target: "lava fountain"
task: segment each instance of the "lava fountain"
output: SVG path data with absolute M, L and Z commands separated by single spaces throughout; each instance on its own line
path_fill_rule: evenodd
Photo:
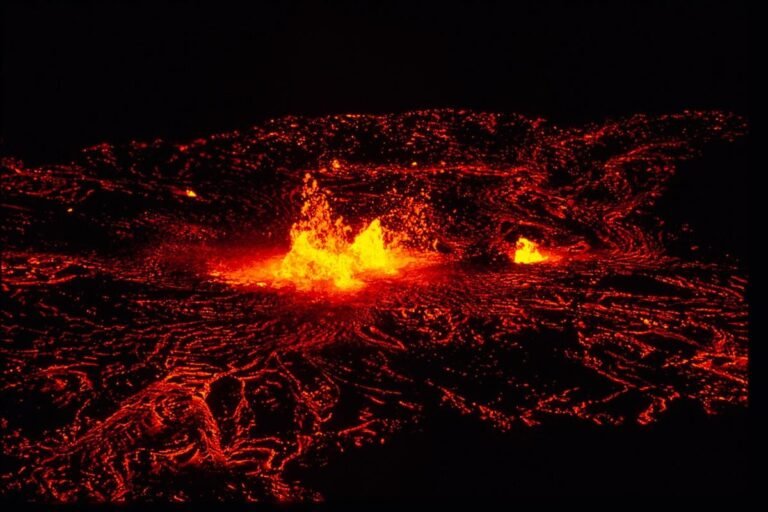
M 350 241 L 351 228 L 340 216 L 335 218 L 327 196 L 319 187 L 317 181 L 307 174 L 304 179 L 302 194 L 303 204 L 300 213 L 300 220 L 294 223 L 290 230 L 291 249 L 283 256 L 253 261 L 243 267 L 226 270 L 214 270 L 212 275 L 221 276 L 230 284 L 279 287 L 292 286 L 299 290 L 330 290 L 345 291 L 356 290 L 364 286 L 364 281 L 395 275 L 408 264 L 414 262 L 414 258 L 399 246 L 400 237 L 396 234 L 386 233 L 379 218 L 374 219 Z
M 552 256 L 543 252 L 535 242 L 531 241 L 524 237 L 520 237 L 515 245 L 515 249 L 513 255 L 513 260 L 515 263 L 528 264 L 538 263 L 551 260 Z

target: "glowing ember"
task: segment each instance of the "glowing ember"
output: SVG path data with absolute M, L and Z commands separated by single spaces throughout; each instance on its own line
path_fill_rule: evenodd
M 548 260 L 549 256 L 542 253 L 538 247 L 537 244 L 523 237 L 520 237 L 516 244 L 513 260 L 515 263 L 528 264 L 543 262 Z

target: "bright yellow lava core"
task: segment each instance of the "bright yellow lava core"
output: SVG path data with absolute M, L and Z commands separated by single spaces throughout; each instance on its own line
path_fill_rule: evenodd
M 517 242 L 515 248 L 513 260 L 516 263 L 528 264 L 537 263 L 548 260 L 550 258 L 541 252 L 538 247 L 537 244 L 523 237 L 520 237 Z
M 384 230 L 378 217 L 372 221 L 352 239 L 351 235 L 352 229 L 341 217 L 334 218 L 327 196 L 309 174 L 304 179 L 303 202 L 300 220 L 292 225 L 290 232 L 291 248 L 282 258 L 264 261 L 248 267 L 226 272 L 225 276 L 229 282 L 240 284 L 254 284 L 258 286 L 291 284 L 298 289 L 305 290 L 330 287 L 340 290 L 353 290 L 364 286 L 364 278 L 373 278 L 394 275 L 409 262 L 410 258 L 398 248 L 398 238 Z

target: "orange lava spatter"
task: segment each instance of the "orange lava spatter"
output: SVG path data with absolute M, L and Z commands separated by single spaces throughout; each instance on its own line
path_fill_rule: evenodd
M 221 270 L 214 270 L 213 274 L 232 284 L 279 287 L 290 286 L 302 291 L 319 290 L 350 291 L 360 289 L 368 281 L 394 275 L 414 260 L 398 245 L 399 239 L 397 233 L 386 233 L 379 218 L 374 219 L 352 238 L 352 229 L 341 216 L 335 217 L 326 193 L 319 187 L 317 181 L 307 174 L 302 187 L 302 205 L 299 220 L 293 224 L 290 230 L 290 250 L 282 257 L 255 257 L 243 264 Z
M 386 243 L 380 219 L 374 219 L 349 242 L 350 228 L 340 216 L 334 220 L 327 197 L 319 190 L 317 182 L 307 175 L 305 179 L 304 202 L 301 212 L 303 219 L 293 225 L 290 232 L 291 247 L 280 263 L 274 274 L 276 279 L 292 282 L 300 289 L 312 288 L 316 283 L 332 283 L 336 288 L 344 290 L 358 288 L 363 285 L 360 275 L 394 275 L 407 261 L 397 250 L 394 243 Z

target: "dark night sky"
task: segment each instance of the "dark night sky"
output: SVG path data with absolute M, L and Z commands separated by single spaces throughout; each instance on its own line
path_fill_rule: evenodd
M 755 12 L 739 2 L 639 3 L 632 7 L 593 2 L 573 2 L 565 7 L 545 2 L 500 2 L 492 4 L 437 2 L 414 7 L 414 2 L 350 2 L 346 4 L 280 2 L 280 6 L 224 2 L 93 1 L 79 2 L 26 0 L 6 5 L 3 53 L 3 138 L 9 152 L 26 156 L 52 155 L 93 143 L 157 137 L 180 139 L 247 126 L 269 116 L 350 112 L 385 112 L 430 107 L 457 107 L 520 112 L 570 122 L 643 111 L 657 112 L 693 108 L 718 108 L 750 113 L 755 91 Z
M 414 2 L 350 2 L 346 4 L 280 2 L 279 6 L 260 2 L 98 1 L 12 0 L 4 4 L 2 56 L 2 151 L 31 162 L 64 160 L 79 148 L 97 143 L 159 138 L 178 140 L 246 127 L 273 116 L 357 112 L 387 112 L 436 107 L 461 107 L 495 111 L 514 111 L 570 124 L 639 112 L 670 112 L 688 108 L 730 110 L 747 116 L 755 134 L 761 126 L 757 117 L 758 20 L 757 9 L 746 2 L 571 2 L 565 6 L 549 2 L 435 2 L 414 7 Z M 754 158 L 757 153 L 754 134 L 746 141 L 711 155 L 707 163 L 683 167 L 665 203 L 672 215 L 686 215 L 695 227 L 739 256 L 757 279 L 754 224 L 757 197 Z M 723 474 L 736 489 L 744 472 L 735 472 L 747 459 L 724 444 L 711 453 L 699 452 L 701 445 L 722 435 L 741 435 L 743 427 L 730 424 L 686 436 L 684 426 L 671 427 L 676 434 L 656 433 L 638 440 L 594 434 L 595 451 L 580 446 L 558 455 L 553 448 L 546 453 L 578 479 L 586 479 L 590 470 L 614 474 L 614 469 L 597 467 L 609 459 L 617 471 L 631 471 L 620 450 L 640 459 L 637 476 L 671 483 L 697 471 L 696 462 L 722 457 Z M 422 441 L 436 443 L 419 457 L 444 456 L 439 443 L 453 434 L 445 431 Z M 565 457 L 594 458 L 579 478 L 580 467 Z M 664 453 L 673 454 L 684 438 L 682 459 L 664 460 Z M 754 284 L 750 299 L 754 307 L 763 301 Z M 753 315 L 753 340 L 763 329 Z M 766 352 L 753 346 L 752 364 Z M 541 446 L 564 441 L 543 436 Z M 424 478 L 417 463 L 412 479 Z

